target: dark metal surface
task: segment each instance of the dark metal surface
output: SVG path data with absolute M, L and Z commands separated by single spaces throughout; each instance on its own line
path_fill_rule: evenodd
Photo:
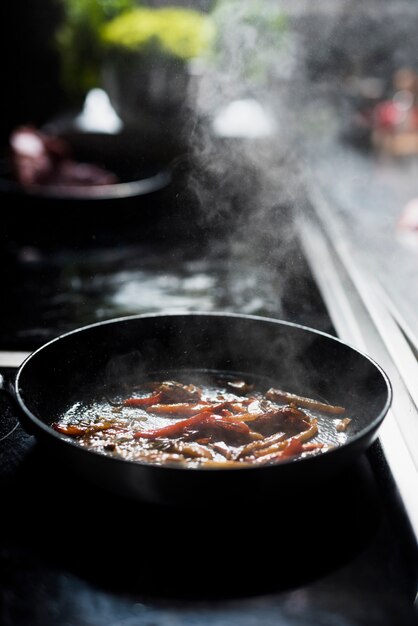
M 25 234 L 19 242 L 20 233 L 10 229 L 2 235 L 8 237 L 0 270 L 3 288 L 7 294 L 0 309 L 0 349 L 23 350 L 34 349 L 58 335 L 78 327 L 115 317 L 163 311 L 219 310 L 278 317 L 332 333 L 332 328 L 324 306 L 296 241 L 289 241 L 268 250 L 268 254 L 245 245 L 239 238 L 204 237 L 201 231 L 171 231 L 170 238 L 163 236 L 148 238 L 146 227 L 133 224 L 128 235 L 118 230 L 119 211 L 115 224 L 106 234 L 92 228 L 91 233 L 96 233 L 95 239 L 84 243 L 50 243 L 46 248 L 35 241 L 28 245 Z M 98 216 L 94 211 L 86 217 L 90 221 L 97 220 Z M 46 229 L 44 238 L 50 234 Z

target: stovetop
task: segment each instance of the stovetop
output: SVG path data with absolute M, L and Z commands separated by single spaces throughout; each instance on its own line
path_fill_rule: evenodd
M 293 243 L 288 245 L 293 262 L 286 267 L 277 255 L 260 253 L 248 249 L 239 242 L 213 239 L 206 242 L 202 241 L 198 249 L 194 242 L 170 243 L 159 241 L 130 244 L 117 243 L 113 246 L 67 247 L 48 249 L 25 245 L 14 248 L 8 259 L 7 271 L 2 273 L 4 288 L 7 294 L 0 311 L 0 349 L 17 350 L 33 349 L 58 335 L 83 325 L 121 316 L 166 311 L 231 311 L 283 318 L 328 331 L 332 330 L 323 305 L 314 285 L 308 274 L 305 261 Z
M 273 494 L 271 500 L 259 506 L 228 509 L 169 508 L 129 501 L 80 481 L 19 427 L 15 410 L 6 397 L 0 397 L 0 410 L 6 438 L 1 441 L 0 479 L 5 531 L 0 542 L 1 580 L 0 622 L 5 626 L 98 626 L 104 623 L 154 625 L 276 625 L 323 624 L 409 626 L 416 623 L 413 605 L 416 583 L 416 553 L 405 518 L 378 443 L 344 471 L 324 482 L 319 490 Z M 93 530 L 64 529 L 82 524 L 93 525 Z M 46 534 L 35 533 L 35 523 L 47 530 Z M 13 533 L 11 527 L 20 527 L 26 522 L 23 532 Z M 13 374 L 3 367 L 3 376 Z
M 417 623 L 413 607 L 417 581 L 416 548 L 379 442 L 343 472 L 324 481 L 319 490 L 275 494 L 263 505 L 238 509 L 179 509 L 132 502 L 85 484 L 73 475 L 21 428 L 12 400 L 0 394 L 0 479 L 5 527 L 33 520 L 48 528 L 46 540 L 35 534 L 32 524 L 19 534 L 4 532 L 0 541 L 1 579 L 0 623 L 5 626 L 93 626 L 105 623 L 116 625 L 209 625 L 256 626 L 323 624 L 382 626 Z M 296 237 L 286 232 L 273 246 L 265 233 L 262 246 L 234 236 L 185 237 L 125 238 L 119 232 L 94 240 L 50 242 L 13 237 L 3 243 L 2 259 L 3 302 L 0 312 L 0 350 L 31 350 L 63 332 L 88 323 L 130 314 L 164 311 L 207 310 L 234 311 L 280 318 L 335 333 Z M 95 530 L 62 530 L 82 522 L 93 522 Z M 0 368 L 4 380 L 13 379 L 13 369 Z
M 32 524 L 22 532 L 4 534 L 0 546 L 2 579 L 0 616 L 3 626 L 131 624 L 185 625 L 212 624 L 240 626 L 284 624 L 411 625 L 415 623 L 412 606 L 415 583 L 415 563 L 407 529 L 389 482 L 380 483 L 384 468 L 378 445 L 317 493 L 279 494 L 261 507 L 229 510 L 169 509 L 124 500 L 80 482 L 62 468 L 52 463 L 46 452 L 18 427 L 2 444 L 1 473 L 3 511 L 7 513 L 6 527 L 33 520 L 48 529 L 46 537 L 35 532 Z M 63 530 L 83 522 L 93 523 L 95 530 Z M 13 420 L 13 410 L 2 398 L 0 412 Z

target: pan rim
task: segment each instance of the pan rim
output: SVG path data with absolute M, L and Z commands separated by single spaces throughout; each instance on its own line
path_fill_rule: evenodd
M 98 185 L 54 185 L 46 186 L 39 184 L 33 184 L 25 187 L 14 181 L 10 181 L 0 177 L 0 187 L 3 191 L 15 194 L 22 198 L 43 199 L 78 201 L 92 201 L 109 200 L 129 198 L 140 196 L 145 196 L 163 189 L 171 183 L 172 177 L 170 170 L 167 168 L 161 168 L 161 170 L 149 176 L 129 181 Z
M 77 328 L 62 334 L 42 345 L 28 356 L 20 366 L 15 377 L 14 388 L 15 397 L 21 411 L 46 435 L 63 445 L 68 445 L 82 453 L 91 454 L 104 460 L 116 461 L 120 464 L 125 464 L 149 468 L 163 472 L 168 471 L 201 473 L 224 473 L 260 470 L 268 470 L 279 467 L 288 467 L 295 464 L 314 464 L 321 461 L 324 457 L 335 456 L 357 446 L 360 441 L 371 436 L 376 432 L 390 409 L 393 397 L 392 385 L 388 376 L 380 364 L 371 357 L 354 346 L 328 333 L 306 326 L 277 318 L 232 312 L 212 311 L 208 312 L 202 311 L 167 312 L 148 313 L 112 318 Z M 385 403 L 378 415 L 366 426 L 362 428 L 348 441 L 320 455 L 302 458 L 285 460 L 267 466 L 247 466 L 232 468 L 211 468 L 170 465 L 160 465 L 104 455 L 97 451 L 84 448 L 65 438 L 40 419 L 27 407 L 20 390 L 20 380 L 25 367 L 40 353 L 61 340 L 86 331 L 99 327 L 142 319 L 171 318 L 176 317 L 220 317 L 235 318 L 275 324 L 285 327 L 293 328 L 319 336 L 337 343 L 352 350 L 368 361 L 377 369 L 385 384 L 387 393 Z

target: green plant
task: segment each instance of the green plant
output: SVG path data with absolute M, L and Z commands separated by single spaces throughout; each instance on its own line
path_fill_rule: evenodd
M 135 0 L 57 0 L 62 4 L 63 14 L 63 20 L 56 37 L 61 60 L 61 74 L 63 83 L 69 94 L 80 98 L 91 88 L 100 84 L 100 66 L 103 53 L 102 42 L 100 36 L 101 29 L 105 23 L 123 12 L 131 9 L 138 4 Z
M 214 24 L 209 16 L 195 10 L 177 7 L 170 7 L 154 9 L 142 7 L 123 13 L 104 25 L 101 30 L 103 45 L 110 51 L 139 52 L 145 55 L 150 54 L 157 54 L 173 57 L 182 61 L 186 61 L 203 54 L 209 49 L 214 35 Z

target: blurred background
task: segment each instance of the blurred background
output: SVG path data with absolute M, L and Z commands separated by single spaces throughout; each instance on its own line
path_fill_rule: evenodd
M 76 301 L 84 311 L 71 324 L 150 309 L 147 297 L 140 302 L 138 278 L 129 292 L 130 273 L 118 275 L 119 287 L 105 283 L 112 295 L 124 289 L 131 294 L 121 307 L 89 307 L 80 304 L 95 287 L 87 283 L 79 267 L 71 284 L 61 278 L 67 275 L 50 250 L 64 248 L 80 259 L 90 245 L 121 249 L 121 245 L 177 246 L 171 255 L 181 255 L 187 247 L 216 250 L 222 238 L 241 264 L 244 253 L 262 260 L 262 267 L 284 267 L 283 275 L 298 274 L 301 255 L 288 253 L 295 231 L 294 224 L 316 200 L 318 186 L 332 208 L 322 221 L 334 239 L 333 219 L 345 246 L 383 283 L 390 276 L 390 292 L 413 334 L 418 324 L 411 280 L 415 285 L 418 242 L 418 41 L 415 34 L 418 8 L 414 0 L 323 0 L 313 3 L 303 0 L 204 0 L 188 2 L 121 0 L 27 0 L 2 4 L 3 100 L 0 121 L 1 150 L 0 191 L 5 212 L 1 240 L 2 253 L 19 268 L 38 268 L 38 280 L 43 281 L 48 263 L 60 267 L 61 282 L 51 290 L 67 303 Z M 248 312 L 265 313 L 270 310 L 245 291 Z M 4 269 L 12 290 L 16 283 Z M 284 313 L 269 294 L 278 314 Z M 28 209 L 22 220 L 21 203 Z M 209 299 L 204 306 L 220 306 Z
M 229 71 L 229 80 L 260 84 L 262 73 L 272 81 L 285 77 L 312 87 L 326 89 L 355 109 L 365 110 L 372 104 L 393 94 L 397 89 L 395 73 L 404 68 L 417 72 L 417 42 L 414 34 L 416 3 L 412 0 L 371 0 L 366 3 L 356 0 L 319 1 L 314 4 L 301 0 L 263 3 L 253 0 L 237 3 L 232 0 L 204 0 L 187 2 L 112 0 L 25 0 L 25 2 L 3 3 L 1 9 L 3 58 L 7 60 L 3 68 L 3 112 L 1 123 L 1 138 L 6 142 L 13 127 L 23 123 L 44 124 L 57 115 L 78 110 L 89 87 L 103 86 L 103 67 L 112 55 L 117 57 L 124 47 L 134 49 L 135 43 L 124 41 L 129 29 L 135 29 L 134 19 L 126 20 L 121 29 L 106 34 L 105 24 L 141 5 L 150 8 L 174 5 L 209 14 L 213 20 L 215 32 L 211 41 L 207 33 L 196 34 L 195 49 L 178 53 L 188 56 L 207 54 L 211 47 L 219 52 L 223 48 L 224 72 Z M 156 37 L 150 32 L 137 34 L 138 47 L 146 45 L 140 37 Z M 254 57 L 249 65 L 249 46 Z M 286 38 L 286 54 L 282 49 Z

